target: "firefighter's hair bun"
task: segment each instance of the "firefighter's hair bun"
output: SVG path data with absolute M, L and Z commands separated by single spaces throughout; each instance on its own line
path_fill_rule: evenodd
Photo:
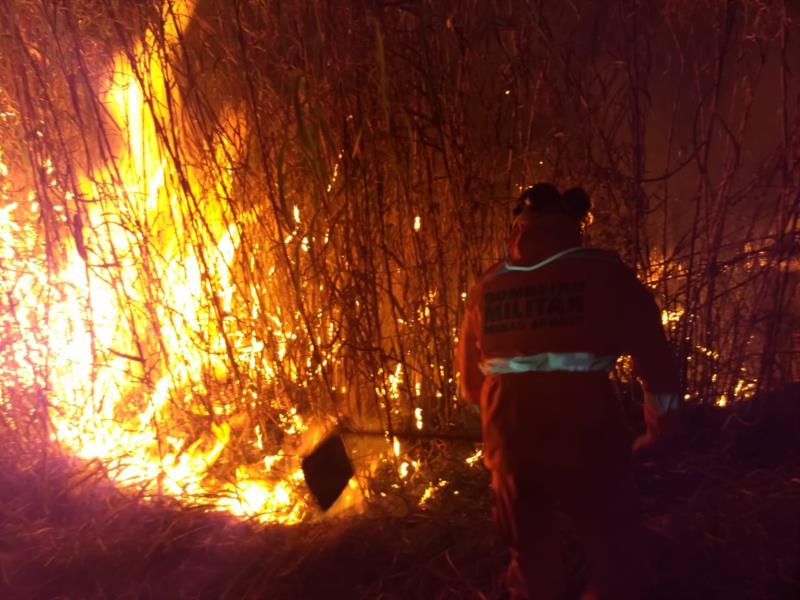
M 591 209 L 591 201 L 588 194 L 583 188 L 578 187 L 574 187 L 564 192 L 563 197 L 563 202 L 567 213 L 581 220 L 585 219 Z
M 563 207 L 563 199 L 557 188 L 553 184 L 543 182 L 537 184 L 523 192 L 519 198 L 518 203 L 514 210 L 514 216 L 526 209 L 530 209 L 536 212 L 553 212 L 560 211 Z

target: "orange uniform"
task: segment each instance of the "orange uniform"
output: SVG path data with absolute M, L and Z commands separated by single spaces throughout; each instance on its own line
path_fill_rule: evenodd
M 537 599 L 562 598 L 567 581 L 556 520 L 559 514 L 566 515 L 587 559 L 591 578 L 587 597 L 619 600 L 637 598 L 646 574 L 641 551 L 641 520 L 630 468 L 631 440 L 620 402 L 607 376 L 620 355 L 629 354 L 646 393 L 645 413 L 649 436 L 657 440 L 660 418 L 678 405 L 679 386 L 676 363 L 663 332 L 659 311 L 648 291 L 614 253 L 580 246 L 579 222 L 561 212 L 525 213 L 515 220 L 504 261 L 487 270 L 469 295 L 456 358 L 462 392 L 468 402 L 481 404 L 485 465 L 492 470 L 496 521 L 514 550 L 515 562 L 511 574 L 519 580 L 511 591 L 524 599 L 526 586 Z

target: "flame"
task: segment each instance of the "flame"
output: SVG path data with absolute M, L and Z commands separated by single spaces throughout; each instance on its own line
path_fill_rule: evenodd
M 422 430 L 424 426 L 423 417 L 423 409 L 419 407 L 414 409 L 415 422 L 415 426 L 417 430 Z
M 435 483 L 431 482 L 426 488 L 423 493 L 420 499 L 419 504 L 421 506 L 425 506 L 436 494 L 438 492 L 446 487 L 449 483 L 447 480 L 440 479 Z
M 392 437 L 392 451 L 395 457 L 399 458 L 401 454 L 401 445 L 399 439 L 395 437 Z
M 667 310 L 665 309 L 661 311 L 661 319 L 663 325 L 672 327 L 679 322 L 685 313 L 684 309 L 680 307 L 674 310 Z
M 403 461 L 400 465 L 399 467 L 399 471 L 398 473 L 401 479 L 404 479 L 408 477 L 410 470 L 410 465 L 407 461 Z
M 474 453 L 465 459 L 465 463 L 471 467 L 479 464 L 483 457 L 482 448 L 478 448 Z
M 280 451 L 255 462 L 233 462 L 232 443 L 242 429 L 254 433 L 254 447 L 264 452 L 268 434 L 231 403 L 213 397 L 212 387 L 235 388 L 236 378 L 229 365 L 242 363 L 273 377 L 278 366 L 254 362 L 264 344 L 258 339 L 227 335 L 225 315 L 231 314 L 235 288 L 231 271 L 241 238 L 228 209 L 236 148 L 221 134 L 211 149 L 220 168 L 213 179 L 185 161 L 179 170 L 173 156 L 191 152 L 176 133 L 165 135 L 164 131 L 179 131 L 180 100 L 168 93 L 176 77 L 149 32 L 135 50 L 135 60 L 124 54 L 114 57 L 112 75 L 102 99 L 117 133 L 115 155 L 110 164 L 86 169 L 79 179 L 80 204 L 74 226 L 75 240 L 56 274 L 44 261 L 34 261 L 39 233 L 29 224 L 40 209 L 35 193 L 29 194 L 28 203 L 8 202 L 0 209 L 0 236 L 11 243 L 2 245 L 2 262 L 22 261 L 23 267 L 0 275 L 0 290 L 14 298 L 21 339 L 13 365 L 48 365 L 51 438 L 81 458 L 102 460 L 113 480 L 157 494 L 171 494 L 190 504 L 200 503 L 264 521 L 296 523 L 308 515 L 298 453 Z M 192 2 L 174 3 L 164 19 L 166 39 L 174 41 L 194 11 Z M 277 416 L 284 434 L 294 438 L 319 434 L 293 408 Z M 292 336 L 278 315 L 271 315 L 283 355 Z M 46 308 L 47 330 L 43 326 L 39 290 L 61 290 Z M 15 377 L 34 386 L 36 370 L 18 368 Z M 235 127 L 244 121 L 234 108 L 219 119 Z M 198 231 L 191 227 L 193 216 L 201 217 L 206 229 Z M 9 169 L 0 156 L 0 177 L 6 177 Z M 300 224 L 300 209 L 294 208 L 295 222 Z M 78 205 L 74 193 L 63 198 Z M 347 492 L 356 501 L 356 487 Z M 7 201 L 7 185 L 0 192 Z

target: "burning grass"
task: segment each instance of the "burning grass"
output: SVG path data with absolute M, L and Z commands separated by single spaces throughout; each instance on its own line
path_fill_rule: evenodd
M 28 468 L 9 452 L 4 452 L 0 480 L 0 562 L 3 598 L 233 598 L 305 599 L 324 598 L 439 599 L 443 598 L 503 598 L 502 570 L 508 556 L 492 530 L 487 475 L 460 460 L 468 449 L 449 443 L 430 465 L 429 479 L 447 476 L 448 485 L 421 508 L 400 490 L 376 498 L 362 515 L 346 514 L 291 526 L 242 521 L 221 513 L 186 507 L 169 498 L 154 499 L 118 490 L 108 481 L 100 465 L 54 455 L 45 460 L 32 459 Z M 674 461 L 643 463 L 639 471 L 657 583 L 648 597 L 654 599 L 796 599 L 800 586 L 800 470 L 794 453 L 776 463 L 758 447 L 738 460 L 729 459 L 731 444 L 739 443 L 741 433 L 695 429 L 696 436 Z
M 316 598 L 329 597 L 402 598 L 463 597 L 485 592 L 497 597 L 502 553 L 491 534 L 486 477 L 466 466 L 456 495 L 433 497 L 429 510 L 414 509 L 413 502 L 398 492 L 384 496 L 363 515 L 348 514 L 293 526 L 265 525 L 238 520 L 227 514 L 182 506 L 170 498 L 154 499 L 117 490 L 107 479 L 100 465 L 52 455 L 46 462 L 37 461 L 28 469 L 19 469 L 17 460 L 4 460 L 0 485 L 2 549 L 0 553 L 3 598 Z

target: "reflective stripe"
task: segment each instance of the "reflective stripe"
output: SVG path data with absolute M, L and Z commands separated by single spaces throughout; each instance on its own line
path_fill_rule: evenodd
M 496 269 L 485 276 L 484 283 L 504 274 L 522 271 L 529 272 L 536 270 L 569 254 L 578 252 L 581 259 L 592 260 L 597 260 L 614 263 L 621 263 L 618 255 L 609 253 L 588 247 L 571 247 L 555 254 L 531 266 L 510 265 L 508 258 L 508 250 L 506 249 L 504 253 L 505 257 L 504 261 L 499 264 Z
M 482 361 L 478 367 L 485 375 L 530 372 L 611 372 L 617 360 L 617 356 L 600 356 L 585 352 L 573 352 L 571 353 L 543 353 L 525 356 L 516 356 L 508 358 L 492 358 Z
M 679 393 L 666 393 L 656 394 L 645 392 L 644 399 L 647 404 L 661 413 L 663 413 L 675 410 L 680 407 L 680 397 Z
M 562 257 L 567 254 L 580 250 L 584 250 L 585 248 L 581 246 L 566 249 L 555 254 L 531 266 L 518 266 L 509 264 L 507 258 L 504 267 L 507 271 L 534 271 Z

